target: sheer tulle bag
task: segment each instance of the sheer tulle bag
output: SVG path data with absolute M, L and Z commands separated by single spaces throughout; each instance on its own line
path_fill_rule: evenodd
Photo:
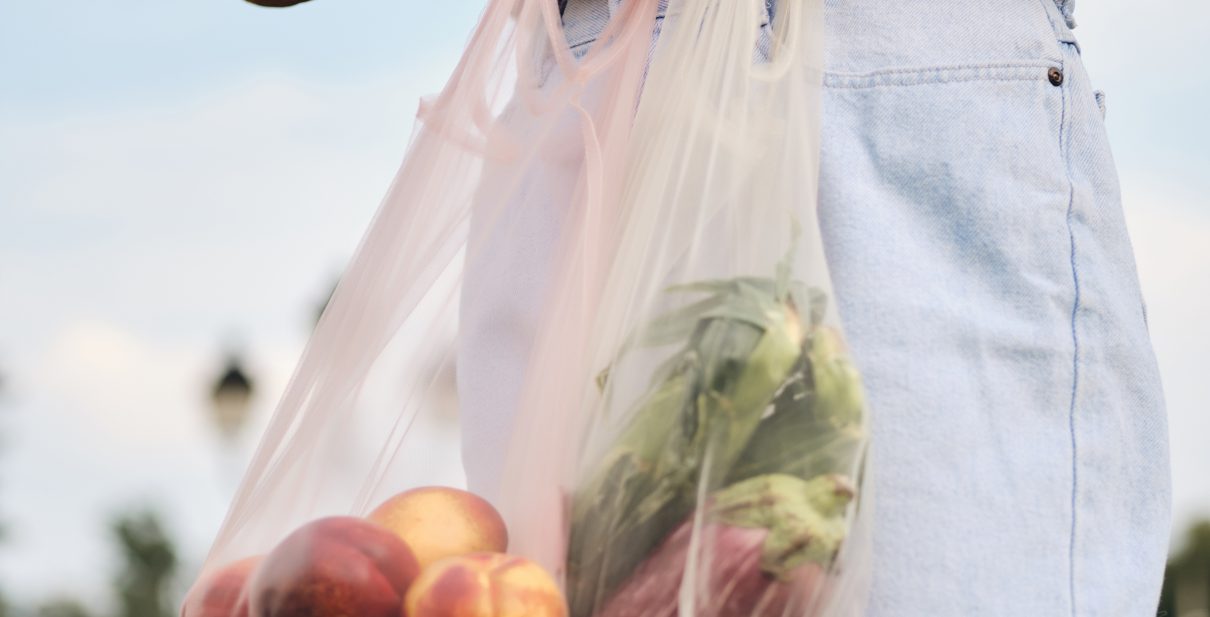
M 569 49 L 555 0 L 492 0 L 444 92 L 422 103 L 410 151 L 305 350 L 182 611 L 184 617 L 489 616 L 513 615 L 590 617 L 860 615 L 869 571 L 866 415 L 860 379 L 846 354 L 816 220 L 822 45 L 822 0 L 779 0 L 774 16 L 761 0 L 640 0 L 609 3 L 610 22 L 582 58 Z M 444 421 L 453 408 L 461 430 Z

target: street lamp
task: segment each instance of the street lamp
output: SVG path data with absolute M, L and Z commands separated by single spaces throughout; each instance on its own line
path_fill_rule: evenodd
M 251 399 L 254 392 L 254 386 L 251 379 L 246 375 L 241 360 L 237 354 L 231 353 L 228 357 L 226 366 L 216 381 L 211 392 L 211 405 L 212 419 L 220 434 L 226 441 L 234 440 L 246 422 L 249 414 Z

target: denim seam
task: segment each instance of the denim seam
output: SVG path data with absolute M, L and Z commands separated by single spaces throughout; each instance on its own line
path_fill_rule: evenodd
M 1066 81 L 1060 87 L 1061 102 L 1059 136 L 1060 155 L 1067 175 L 1069 192 L 1066 219 L 1070 249 L 1070 262 L 1073 284 L 1073 297 L 1071 317 L 1072 357 L 1072 382 L 1068 418 L 1069 437 L 1071 446 L 1071 521 L 1069 533 L 1069 595 L 1071 617 L 1077 616 L 1075 577 L 1078 495 L 1078 447 L 1076 431 L 1076 406 L 1079 381 L 1079 367 L 1080 351 L 1077 320 L 1080 303 L 1080 287 L 1076 253 L 1076 244 L 1073 225 L 1075 184 L 1070 163 L 1070 150 L 1066 142 L 1068 135 L 1067 127 L 1068 93 L 1069 85 Z M 1059 53 L 1063 55 L 1064 43 L 1076 45 L 1077 54 L 1080 50 L 1070 35 L 1070 27 L 1062 28 L 1052 16 L 1052 9 L 1058 9 L 1062 16 L 1062 8 L 1052 0 L 1040 0 L 1044 12 L 1056 36 L 1056 45 Z M 1066 74 L 1066 55 L 1059 63 L 1059 68 Z
M 1078 447 L 1076 431 L 1076 406 L 1079 382 L 1080 343 L 1078 333 L 1078 314 L 1081 298 L 1081 290 L 1077 259 L 1077 250 L 1073 224 L 1075 184 L 1070 165 L 1070 149 L 1067 143 L 1068 136 L 1067 115 L 1069 102 L 1068 87 L 1065 83 L 1060 89 L 1061 105 L 1059 136 L 1059 146 L 1069 185 L 1069 200 L 1066 217 L 1070 248 L 1070 262 L 1073 284 L 1073 298 L 1071 315 L 1072 359 L 1072 383 L 1068 415 L 1071 450 L 1071 524 L 1069 534 L 1069 595 L 1072 617 L 1077 615 L 1075 580 L 1075 569 L 1078 507 L 1077 509 L 1078 483 Z
M 927 66 L 916 66 L 894 67 L 865 72 L 833 72 L 829 74 L 842 75 L 849 75 L 861 77 L 882 75 L 886 74 L 915 73 L 925 71 L 945 71 L 991 69 L 1007 69 L 1049 67 L 1051 63 L 1046 60 L 1032 61 L 987 62 L 979 63 Z
M 1028 82 L 1033 81 L 1037 78 L 1036 74 L 1031 76 L 1009 77 L 978 76 L 946 78 L 872 82 L 868 83 L 838 83 L 839 80 L 829 79 L 829 75 L 825 77 L 824 87 L 834 89 L 869 89 L 883 87 L 903 87 L 922 86 L 938 84 L 978 82 Z
M 926 67 L 904 67 L 860 73 L 824 72 L 824 83 L 825 87 L 853 89 L 886 86 L 906 86 L 979 81 L 1031 81 L 1039 78 L 1038 70 L 1051 68 L 1056 62 L 1045 60 L 1027 62 L 995 63 Z

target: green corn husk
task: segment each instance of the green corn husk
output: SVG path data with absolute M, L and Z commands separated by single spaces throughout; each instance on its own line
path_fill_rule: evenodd
M 731 526 L 766 529 L 768 533 L 762 547 L 761 570 L 780 579 L 787 578 L 790 572 L 807 563 L 826 564 L 834 558 L 847 534 L 846 509 L 855 496 L 855 489 L 847 477 L 837 474 L 820 475 L 808 480 L 785 474 L 772 473 L 755 477 L 730 486 L 716 493 L 710 511 L 712 520 Z
M 812 332 L 804 354 L 787 382 L 774 400 L 772 411 L 759 426 L 727 477 L 727 485 L 765 474 L 780 473 L 807 479 L 826 474 L 852 475 L 859 465 L 867 437 L 864 422 L 864 396 L 859 375 L 843 350 L 836 332 L 828 328 L 817 328 Z
M 574 498 L 568 560 L 568 593 L 572 617 L 587 617 L 694 508 L 698 480 L 705 474 L 723 479 L 743 453 L 774 398 L 783 389 L 796 368 L 801 370 L 806 334 L 822 315 L 823 295 L 789 283 L 784 269 L 776 279 L 747 278 L 677 287 L 672 291 L 708 293 L 705 298 L 657 318 L 631 345 L 664 345 L 684 340 L 687 344 L 656 372 L 649 392 L 639 400 L 626 429 Z M 799 306 L 807 309 L 809 323 L 802 323 Z M 607 372 L 600 379 L 607 384 Z

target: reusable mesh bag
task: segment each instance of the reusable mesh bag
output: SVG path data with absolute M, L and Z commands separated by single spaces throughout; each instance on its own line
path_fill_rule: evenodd
M 572 54 L 555 0 L 492 0 L 444 92 L 421 104 L 418 127 L 402 167 L 309 342 L 182 611 L 183 617 L 519 615 L 590 617 L 850 615 L 862 613 L 869 568 L 866 412 L 859 377 L 847 357 L 816 221 L 822 46 L 822 0 L 779 0 L 775 16 L 758 0 L 634 0 L 608 4 L 609 22 L 583 57 Z M 443 377 L 456 367 L 461 443 L 439 434 Z

